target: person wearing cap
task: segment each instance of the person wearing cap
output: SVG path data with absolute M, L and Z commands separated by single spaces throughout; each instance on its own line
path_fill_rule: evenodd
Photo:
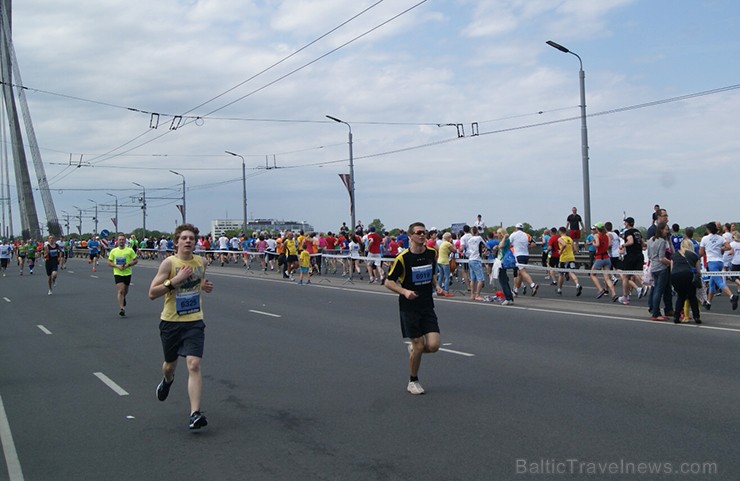
M 620 251 L 624 253 L 623 258 L 620 264 L 621 269 L 627 271 L 642 271 L 644 262 L 643 248 L 644 244 L 640 231 L 634 227 L 634 218 L 628 217 L 624 219 L 625 229 L 623 235 L 625 241 Z M 642 286 L 641 276 L 638 274 L 622 274 L 623 294 L 618 300 L 623 304 L 629 304 L 630 300 L 629 296 L 630 286 L 636 286 L 639 290 L 639 297 L 644 296 L 646 290 Z
M 601 270 L 609 271 L 612 267 L 609 255 L 610 239 L 606 232 L 605 223 L 598 223 L 594 225 L 597 232 L 593 239 L 593 244 L 595 249 L 594 254 L 594 261 L 592 264 L 590 277 L 596 288 L 598 293 L 597 298 L 599 299 L 609 293 L 613 302 L 616 302 L 618 298 L 615 291 L 614 285 L 608 274 L 604 272 L 603 277 L 606 287 L 603 289 L 595 272 Z
M 589 266 L 588 264 L 589 270 L 593 266 L 595 258 L 595 252 L 596 250 L 594 244 L 594 238 L 597 233 L 597 229 L 596 225 L 592 225 L 590 233 L 586 237 L 586 244 L 589 257 Z
M 514 295 L 518 295 L 518 289 L 522 284 L 522 280 L 529 284 L 532 290 L 531 295 L 535 296 L 540 286 L 534 282 L 531 277 L 523 266 L 528 264 L 529 256 L 529 247 L 532 242 L 531 238 L 523 230 L 523 223 L 518 223 L 515 227 L 516 230 L 509 236 L 510 243 L 514 250 L 514 256 L 516 257 L 517 265 L 514 269 L 515 282 L 515 286 L 513 290 Z

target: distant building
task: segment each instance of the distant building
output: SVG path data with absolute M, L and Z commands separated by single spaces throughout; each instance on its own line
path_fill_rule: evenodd
M 268 232 L 290 230 L 296 231 L 303 230 L 306 232 L 313 231 L 313 226 L 305 222 L 301 222 L 289 220 L 261 219 L 248 220 L 247 231 L 270 231 Z M 236 230 L 241 232 L 242 228 L 242 220 L 226 219 L 211 220 L 211 233 L 213 237 L 219 237 L 227 231 Z

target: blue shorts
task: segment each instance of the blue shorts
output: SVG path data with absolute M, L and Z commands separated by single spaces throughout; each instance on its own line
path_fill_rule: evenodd
M 483 282 L 485 279 L 481 260 L 470 260 L 469 263 L 469 273 L 471 282 Z
M 709 293 L 713 293 L 717 291 L 722 291 L 726 286 L 725 282 L 723 277 L 719 276 L 709 276 Z M 707 261 L 707 268 L 709 272 L 721 272 L 723 268 L 723 261 Z
M 595 259 L 592 268 L 592 270 L 608 269 L 611 269 L 611 261 L 610 257 L 605 259 Z

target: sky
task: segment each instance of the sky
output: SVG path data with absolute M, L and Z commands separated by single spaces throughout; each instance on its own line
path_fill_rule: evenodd
M 645 227 L 656 203 L 668 209 L 670 221 L 684 226 L 740 220 L 734 200 L 738 177 L 740 90 L 740 2 L 729 0 L 189 0 L 72 1 L 38 0 L 13 3 L 13 42 L 33 125 L 59 218 L 83 212 L 83 232 L 90 232 L 96 202 L 101 228 L 112 230 L 114 195 L 119 199 L 119 228 L 127 233 L 142 226 L 141 183 L 147 193 L 147 229 L 170 231 L 181 221 L 182 176 L 186 183 L 187 220 L 207 232 L 213 219 L 242 219 L 242 160 L 224 151 L 240 154 L 245 160 L 248 218 L 305 221 L 319 231 L 336 231 L 343 221 L 350 223 L 349 195 L 338 174 L 349 173 L 348 126 L 326 119 L 327 114 L 347 122 L 352 128 L 357 220 L 366 224 L 378 218 L 386 228 L 404 227 L 417 220 L 438 228 L 475 220 L 479 213 L 488 226 L 526 222 L 536 227 L 563 225 L 573 205 L 584 215 L 578 58 L 547 46 L 548 39 L 563 45 L 581 57 L 585 74 L 592 224 L 609 220 L 620 226 L 624 212 Z M 20 231 L 14 178 L 10 176 L 14 230 Z M 40 196 L 35 192 L 41 223 L 45 218 Z

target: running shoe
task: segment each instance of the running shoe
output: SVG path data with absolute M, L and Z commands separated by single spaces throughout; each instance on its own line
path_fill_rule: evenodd
M 582 292 L 583 288 L 580 284 L 576 286 L 576 296 L 580 296 Z
M 737 294 L 731 296 L 730 300 L 732 308 L 732 310 L 737 310 L 738 306 L 738 301 L 739 299 Z
M 47 296 L 48 294 L 49 296 L 52 295 L 52 290 L 50 289 L 49 288 Z
M 562 291 L 559 287 L 556 292 L 558 295 L 562 295 Z
M 630 302 L 629 297 L 624 296 L 620 296 L 618 299 L 619 302 L 624 305 L 628 305 Z
M 643 286 L 638 289 L 638 299 L 640 299 L 646 295 L 647 291 L 647 286 Z
M 505 300 L 500 304 L 504 306 L 513 305 L 514 302 L 509 300 Z
M 164 379 L 158 384 L 156 391 L 157 397 L 159 401 L 164 401 L 167 399 L 171 386 L 174 381 L 174 377 L 169 383 Z
M 526 295 L 527 291 L 527 287 L 528 286 L 524 285 L 522 287 L 522 295 Z
M 445 297 L 455 297 L 455 294 L 450 292 L 444 292 L 443 295 Z
M 711 308 L 711 304 L 708 302 L 704 301 L 703 306 L 708 312 Z
M 619 300 L 619 296 L 618 295 L 614 295 L 611 300 L 613 301 L 611 302 L 617 302 Z
M 191 414 L 189 422 L 189 429 L 193 430 L 194 429 L 199 429 L 203 427 L 207 426 L 208 422 L 207 421 L 206 416 L 199 411 L 196 411 Z
M 620 279 L 616 277 L 612 277 L 612 282 L 615 287 L 618 283 L 619 283 Z
M 608 291 L 606 289 L 602 289 L 597 296 L 597 299 L 599 299 L 606 295 Z
M 536 295 L 539 288 L 539 284 L 535 283 L 534 282 L 532 286 L 532 291 L 531 295 L 534 296 Z
M 423 388 L 418 381 L 410 381 L 407 386 L 407 391 L 411 394 L 417 395 L 421 395 L 425 393 L 424 389 Z
M 126 310 L 122 308 L 121 310 L 120 308 L 119 315 L 120 317 L 124 317 L 126 316 L 125 311 Z

